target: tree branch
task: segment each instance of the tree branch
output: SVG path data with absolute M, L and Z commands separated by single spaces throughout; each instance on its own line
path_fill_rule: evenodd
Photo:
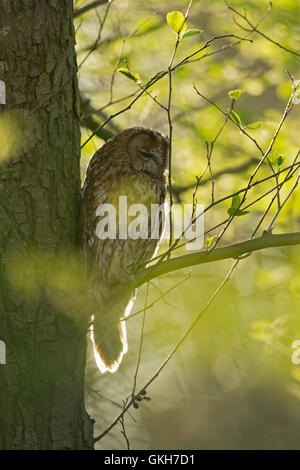
M 141 285 L 150 280 L 162 275 L 184 268 L 202 264 L 231 258 L 236 259 L 241 256 L 241 255 L 268 248 L 286 246 L 300 245 L 300 232 L 281 234 L 274 235 L 268 232 L 265 232 L 261 237 L 244 241 L 234 244 L 218 248 L 210 252 L 208 251 L 200 251 L 170 259 L 137 272 L 135 278 L 135 283 L 136 287 Z
M 233 167 L 229 167 L 221 170 L 214 173 L 214 178 L 215 180 L 224 175 L 229 174 L 239 174 L 252 166 L 258 162 L 257 158 L 253 158 L 237 166 Z M 192 183 L 185 185 L 173 185 L 173 192 L 177 198 L 180 198 L 181 193 L 194 188 L 196 185 L 199 187 L 206 184 L 211 181 L 211 177 L 207 177 L 202 179 L 199 183 L 196 181 Z
M 299 53 L 291 49 L 290 49 L 274 40 L 269 36 L 268 36 L 260 30 L 253 23 L 251 23 L 246 14 L 243 14 L 234 8 L 225 0 L 225 3 L 229 9 L 241 18 L 250 26 L 251 30 L 248 29 L 244 27 L 235 21 L 235 22 L 241 29 L 250 33 L 255 32 L 260 35 L 267 40 L 285 51 L 296 56 L 300 57 Z M 269 9 L 268 7 L 267 13 L 271 10 L 272 6 L 272 2 L 269 3 Z
M 80 119 L 81 125 L 93 132 L 100 138 L 106 141 L 111 138 L 115 136 L 116 134 L 122 130 L 114 122 L 110 122 L 109 128 L 99 128 L 99 121 L 93 116 L 96 116 L 103 120 L 107 119 L 107 115 L 103 111 L 99 110 L 95 110 L 93 106 L 90 104 L 90 100 L 81 95 L 80 97 L 81 109 L 82 114 Z
M 106 3 L 107 3 L 108 0 L 96 0 L 98 1 L 94 1 L 86 5 L 81 8 L 74 10 L 73 17 L 75 18 L 88 11 Z

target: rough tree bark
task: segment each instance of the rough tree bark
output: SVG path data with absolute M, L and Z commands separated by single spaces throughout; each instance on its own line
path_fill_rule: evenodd
M 0 339 L 5 342 L 7 349 L 6 365 L 0 365 L 0 449 L 93 449 L 93 424 L 84 408 L 84 376 L 86 331 L 60 312 L 42 292 L 37 296 L 27 295 L 13 283 L 9 272 L 13 257 L 16 252 L 30 263 L 34 262 L 29 252 L 32 246 L 54 255 L 76 245 L 78 240 L 78 208 L 80 185 L 79 159 L 80 153 L 79 101 L 76 74 L 75 38 L 73 24 L 72 0 L 0 0 L 0 79 L 6 82 L 6 105 L 1 105 L 0 114 L 0 153 L 2 157 L 0 172 Z M 4 170 L 11 167 L 18 169 L 14 174 Z M 27 274 L 25 267 L 23 274 L 25 282 Z

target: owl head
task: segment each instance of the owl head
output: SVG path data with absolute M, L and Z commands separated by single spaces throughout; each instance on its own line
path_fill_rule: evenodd
M 152 177 L 162 176 L 166 171 L 168 163 L 168 156 L 169 142 L 167 138 L 157 131 L 140 127 L 137 127 L 127 130 L 128 134 L 127 151 L 130 165 L 134 171 L 145 173 Z

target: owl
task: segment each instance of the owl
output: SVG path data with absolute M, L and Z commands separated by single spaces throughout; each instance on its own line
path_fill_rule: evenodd
M 168 139 L 158 132 L 147 128 L 135 127 L 123 131 L 108 141 L 93 156 L 88 166 L 82 194 L 81 214 L 82 218 L 82 243 L 84 259 L 95 303 L 95 311 L 91 312 L 92 318 L 91 336 L 96 363 L 101 372 L 115 372 L 128 348 L 125 322 L 121 320 L 128 315 L 132 306 L 135 294 L 133 283 L 134 272 L 140 267 L 144 266 L 154 255 L 158 247 L 163 228 L 163 216 L 161 211 L 154 224 L 151 207 L 163 207 L 166 195 L 168 155 Z M 151 229 L 156 225 L 158 236 L 152 236 Z M 143 218 L 131 220 L 134 212 Z M 130 224 L 135 223 L 135 230 L 130 234 Z M 144 230 L 137 230 L 141 224 Z

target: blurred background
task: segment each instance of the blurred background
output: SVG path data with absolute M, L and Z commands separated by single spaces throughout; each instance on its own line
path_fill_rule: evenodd
M 300 366 L 292 363 L 292 342 L 300 338 L 300 266 L 299 247 L 271 249 L 254 254 L 240 262 L 232 278 L 146 393 L 152 398 L 125 415 L 125 428 L 131 449 L 300 449 Z M 263 122 L 261 126 L 247 131 L 266 151 L 293 90 L 287 71 L 296 79 L 300 79 L 299 60 L 300 41 L 299 0 L 276 0 L 267 16 L 268 2 L 231 0 L 231 5 L 243 14 L 246 7 L 249 20 L 255 25 L 266 15 L 259 27 L 269 38 L 297 54 L 287 51 L 254 32 L 249 35 L 253 42 L 245 42 L 177 69 L 173 76 L 172 119 L 174 130 L 172 176 L 175 202 L 192 203 L 193 189 L 185 190 L 185 186 L 193 185 L 207 164 L 206 143 L 212 142 L 224 120 L 222 113 L 195 93 L 193 86 L 227 112 L 231 105 L 230 90 L 240 89 L 244 91 L 233 107 L 243 123 Z M 167 2 L 114 0 L 111 4 L 98 42 L 99 25 L 107 9 L 106 4 L 75 17 L 78 63 L 85 59 L 92 46 L 97 45 L 79 69 L 79 83 L 82 100 L 82 143 L 110 116 L 126 107 L 140 86 L 117 71 L 126 65 L 133 74 L 139 74 L 142 85 L 158 72 L 166 70 L 177 38 L 166 21 L 166 14 L 173 10 L 185 11 L 189 2 L 181 0 Z M 141 363 L 138 376 L 138 389 L 146 383 L 204 306 L 232 266 L 232 260 L 225 260 L 173 273 L 150 282 L 148 305 L 174 286 L 172 291 L 147 310 Z M 101 375 L 96 367 L 90 346 L 86 374 L 86 399 L 88 411 L 96 421 L 96 436 L 105 429 L 119 412 L 132 390 L 138 355 L 142 317 L 140 313 L 127 321 L 129 350 L 116 374 Z M 231 123 L 227 123 L 216 143 L 211 158 L 211 171 L 215 175 L 215 200 L 246 186 L 261 155 L 253 142 Z M 222 0 L 194 0 L 187 23 L 188 29 L 199 28 L 204 32 L 187 38 L 180 43 L 175 59 L 175 64 L 199 48 L 211 37 L 230 34 L 244 37 L 248 34 L 234 22 L 232 13 Z M 157 129 L 168 135 L 167 113 L 145 94 L 130 109 L 114 118 L 101 130 L 103 138 L 95 136 L 84 146 L 82 156 L 82 180 L 89 160 L 107 137 L 128 127 L 140 125 Z M 272 193 L 253 205 L 245 216 L 236 218 L 224 235 L 222 245 L 248 239 L 271 201 Z M 295 105 L 284 124 L 273 149 L 284 156 L 284 167 L 292 163 L 299 149 L 299 129 L 300 107 Z M 276 221 L 273 233 L 299 231 L 300 192 L 296 190 Z M 125 449 L 127 445 L 120 423 L 96 445 L 100 449 Z M 228 217 L 231 199 L 215 206 L 205 214 L 205 230 L 212 228 Z M 211 202 L 211 174 L 206 170 L 197 192 L 197 202 L 207 205 Z M 149 90 L 164 105 L 168 98 L 168 79 L 167 75 Z M 251 190 L 247 198 L 248 205 L 274 186 L 272 180 Z M 144 307 L 146 290 L 144 286 L 139 289 L 132 313 Z M 213 43 L 207 52 L 212 52 L 237 41 L 233 38 L 223 38 Z M 258 235 L 267 227 L 276 209 L 274 205 L 260 227 Z M 257 179 L 271 175 L 269 165 L 262 165 Z M 292 179 L 282 190 L 283 198 L 295 183 Z M 75 10 L 90 2 L 76 0 Z M 209 232 L 210 237 L 219 234 L 220 228 Z M 246 26 L 242 19 L 234 15 L 240 24 Z

